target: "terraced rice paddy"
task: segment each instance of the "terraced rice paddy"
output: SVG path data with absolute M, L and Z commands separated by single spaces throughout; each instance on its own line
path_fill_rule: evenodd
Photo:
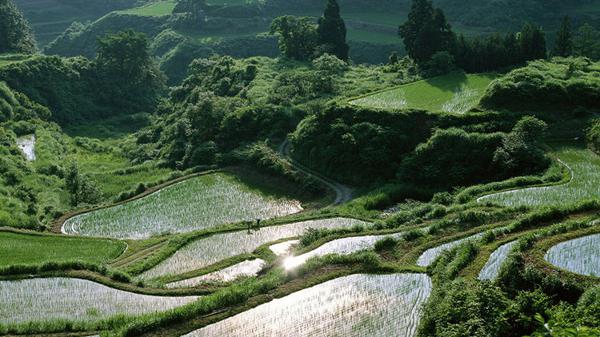
M 478 278 L 481 280 L 492 280 L 496 279 L 504 262 L 505 262 L 512 249 L 517 242 L 518 241 L 513 241 L 508 243 L 501 246 L 492 253 L 486 264 L 480 272 Z
M 230 282 L 242 277 L 248 277 L 255 276 L 266 266 L 266 262 L 261 259 L 256 259 L 254 260 L 248 260 L 224 269 L 201 276 L 167 284 L 167 288 L 193 287 L 208 282 Z
M 301 240 L 288 240 L 290 241 L 286 241 L 279 243 L 271 245 L 269 248 L 276 256 L 283 256 L 289 254 L 293 246 L 299 244 Z
M 436 112 L 464 113 L 476 106 L 483 95 L 487 87 L 496 76 L 492 74 L 467 74 L 456 72 L 450 74 L 422 81 L 407 84 L 393 89 L 380 92 L 351 101 L 350 103 L 355 105 L 367 107 L 391 110 L 406 109 L 421 109 Z
M 286 269 L 293 269 L 303 264 L 312 257 L 320 257 L 331 254 L 346 255 L 354 253 L 359 251 L 373 249 L 376 243 L 381 240 L 388 237 L 396 239 L 401 238 L 404 233 L 395 233 L 397 234 L 363 236 L 342 238 L 330 241 L 309 252 L 298 256 L 287 258 L 284 263 Z
M 397 336 L 410 337 L 414 336 L 420 319 L 422 306 L 431 293 L 431 281 L 426 274 L 395 274 L 393 275 L 353 275 L 336 279 L 292 294 L 259 306 L 253 309 L 185 335 L 185 337 L 215 337 L 219 336 L 238 337 L 283 336 L 295 336 L 299 337 L 318 336 L 372 337 Z
M 417 261 L 417 265 L 423 267 L 427 267 L 433 263 L 442 253 L 446 251 L 456 247 L 465 242 L 473 240 L 477 240 L 481 238 L 484 233 L 480 233 L 475 235 L 474 235 L 458 240 L 447 243 L 427 250 L 419 257 Z
M 560 243 L 552 248 L 546 253 L 545 258 L 548 262 L 562 269 L 570 271 L 574 273 L 591 276 L 595 276 L 600 277 L 600 234 L 596 234 Z
M 560 206 L 571 203 L 576 203 L 583 200 L 594 199 L 600 197 L 600 157 L 589 150 L 571 147 L 567 147 L 559 150 L 553 154 L 557 157 L 569 167 L 573 178 L 567 183 L 561 185 L 520 189 L 493 194 L 479 198 L 478 202 L 492 202 L 500 205 L 509 206 Z
M 141 239 L 160 234 L 186 232 L 208 228 L 223 224 L 245 221 L 254 221 L 258 218 L 265 219 L 296 213 L 302 210 L 300 203 L 296 201 L 269 197 L 244 185 L 233 175 L 225 173 L 217 173 L 188 179 L 142 198 L 120 205 L 80 215 L 69 219 L 63 226 L 63 232 L 69 234 L 126 239 Z
M 118 314 L 136 315 L 145 313 L 163 311 L 189 303 L 197 299 L 197 297 L 163 297 L 135 294 L 111 288 L 86 280 L 66 278 L 45 278 L 14 281 L 0 281 L 0 323 L 5 324 L 46 321 L 57 319 L 73 321 L 97 321 Z
M 42 264 L 46 262 L 64 262 L 76 260 L 99 264 L 107 262 L 118 257 L 126 249 L 126 244 L 115 240 L 68 237 L 53 235 L 35 235 L 7 232 L 0 232 L 0 266 L 30 264 Z
M 265 244 L 287 238 L 292 238 L 300 236 L 309 228 L 319 229 L 324 228 L 328 229 L 350 227 L 359 224 L 366 224 L 360 220 L 341 218 L 328 219 L 314 220 L 264 228 L 250 234 L 244 231 L 214 235 L 210 237 L 192 242 L 178 251 L 172 256 L 143 274 L 141 278 L 148 279 L 166 275 L 175 275 L 203 268 L 228 258 L 243 254 L 250 253 Z
M 36 159 L 35 150 L 35 142 L 36 140 L 35 135 L 29 135 L 21 137 L 20 137 L 16 139 L 17 145 L 24 155 L 27 160 L 29 161 L 33 161 Z

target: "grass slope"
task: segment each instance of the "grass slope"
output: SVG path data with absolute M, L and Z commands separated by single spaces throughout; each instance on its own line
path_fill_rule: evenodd
M 461 72 L 455 72 L 450 74 L 408 84 L 362 97 L 351 101 L 350 103 L 360 106 L 375 108 L 395 110 L 400 109 L 418 109 L 441 112 L 463 113 L 476 106 L 483 95 L 486 88 L 497 75 L 491 74 L 465 74 Z
M 122 242 L 112 240 L 100 239 L 76 238 L 47 235 L 26 234 L 10 232 L 0 232 L 0 266 L 5 266 L 19 264 L 41 264 L 47 262 L 61 262 L 78 260 L 98 264 L 105 263 L 119 256 L 125 249 L 126 245 Z

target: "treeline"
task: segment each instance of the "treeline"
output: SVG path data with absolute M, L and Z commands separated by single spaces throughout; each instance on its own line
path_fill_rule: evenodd
M 108 35 L 98 41 L 98 55 L 93 61 L 80 57 L 66 59 L 52 56 L 35 56 L 27 60 L 10 64 L 0 68 L 0 75 L 12 88 L 25 94 L 33 100 L 49 108 L 52 112 L 52 118 L 63 125 L 112 116 L 142 112 L 152 112 L 159 98 L 165 90 L 163 76 L 154 64 L 150 56 L 147 38 L 143 34 L 130 31 L 124 31 L 113 35 Z
M 441 9 L 435 8 L 430 0 L 413 0 L 408 19 L 399 29 L 399 35 L 403 39 L 408 55 L 417 62 L 426 73 L 435 74 L 441 71 L 457 66 L 469 72 L 479 72 L 495 70 L 524 63 L 528 61 L 547 58 L 549 54 L 545 33 L 540 26 L 526 22 L 518 33 L 497 34 L 472 38 L 467 38 L 463 35 L 456 36 Z M 589 25 L 583 25 L 575 34 L 572 29 L 570 17 L 565 17 L 560 26 L 555 44 L 551 51 L 550 56 L 584 56 L 596 59 L 600 53 L 600 44 L 597 40 L 600 34 Z

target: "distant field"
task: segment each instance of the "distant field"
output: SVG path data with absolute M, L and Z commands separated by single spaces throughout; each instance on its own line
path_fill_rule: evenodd
M 253 221 L 257 218 L 265 219 L 295 213 L 301 210 L 300 203 L 296 201 L 278 198 L 267 195 L 242 183 L 234 174 L 218 173 L 192 178 L 175 184 L 143 198 L 121 205 L 100 210 L 77 216 L 68 220 L 64 227 L 65 233 L 103 237 L 140 239 L 160 234 L 185 232 L 213 227 L 218 225 L 243 221 Z
M 583 200 L 596 199 L 600 197 L 600 157 L 587 149 L 572 147 L 564 147 L 554 152 L 554 155 L 565 163 L 572 171 L 573 178 L 569 183 L 561 185 L 544 187 L 536 187 L 516 190 L 494 194 L 480 198 L 479 201 L 484 202 L 491 202 L 507 206 L 558 206 L 575 203 Z
M 124 243 L 112 240 L 104 240 L 81 238 L 76 238 L 53 236 L 20 234 L 9 232 L 0 232 L 0 266 L 20 264 L 40 264 L 46 262 L 61 262 L 77 260 L 101 264 L 113 259 L 119 256 L 125 248 Z
M 139 7 L 118 11 L 118 13 L 135 15 L 144 16 L 162 16 L 171 14 L 176 4 L 176 0 L 163 0 Z
M 420 109 L 439 112 L 464 113 L 477 105 L 484 93 L 486 88 L 497 75 L 491 74 L 465 74 L 461 72 L 455 72 L 450 74 L 408 84 L 395 88 L 370 95 L 349 102 L 359 106 L 384 109 Z

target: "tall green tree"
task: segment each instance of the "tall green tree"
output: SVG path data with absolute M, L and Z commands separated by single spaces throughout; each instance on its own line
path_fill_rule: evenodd
M 279 49 L 284 56 L 291 59 L 300 60 L 310 60 L 314 54 L 315 49 L 318 43 L 318 34 L 312 18 L 306 17 L 297 17 L 288 15 L 275 18 L 272 23 L 270 33 L 279 36 Z
M 136 32 L 132 30 L 126 30 L 115 34 L 110 34 L 98 40 L 98 54 L 95 62 L 103 86 L 102 99 L 114 106 L 132 112 L 152 111 L 157 100 L 164 90 L 165 77 L 158 69 L 150 56 L 148 39 L 145 34 Z
M 324 13 L 324 15 L 319 18 L 317 30 L 319 47 L 319 52 L 326 52 L 335 55 L 340 59 L 346 61 L 348 60 L 349 47 L 346 41 L 346 36 L 347 32 L 344 21 L 340 15 L 340 9 L 336 0 L 328 0 Z
M 569 16 L 565 16 L 563 20 L 560 28 L 557 34 L 556 41 L 552 52 L 553 56 L 559 56 L 566 57 L 572 55 L 573 51 L 573 35 L 571 29 L 571 20 Z
M 408 55 L 419 63 L 424 63 L 430 60 L 435 53 L 442 51 L 450 51 L 455 41 L 455 37 L 451 29 L 442 10 L 433 8 L 431 0 L 413 0 L 411 9 L 407 21 L 399 27 L 399 36 L 403 39 Z
M 35 42 L 32 31 L 28 23 L 24 18 L 22 14 L 15 5 L 12 0 L 0 0 L 0 53 L 32 53 L 36 51 Z
M 539 59 L 546 59 L 547 53 L 545 35 L 541 27 L 530 23 L 526 23 L 523 27 L 518 37 L 521 55 L 523 61 L 527 61 Z
M 590 25 L 586 23 L 578 29 L 574 39 L 574 51 L 575 55 L 588 57 L 594 60 L 600 60 L 600 32 Z

